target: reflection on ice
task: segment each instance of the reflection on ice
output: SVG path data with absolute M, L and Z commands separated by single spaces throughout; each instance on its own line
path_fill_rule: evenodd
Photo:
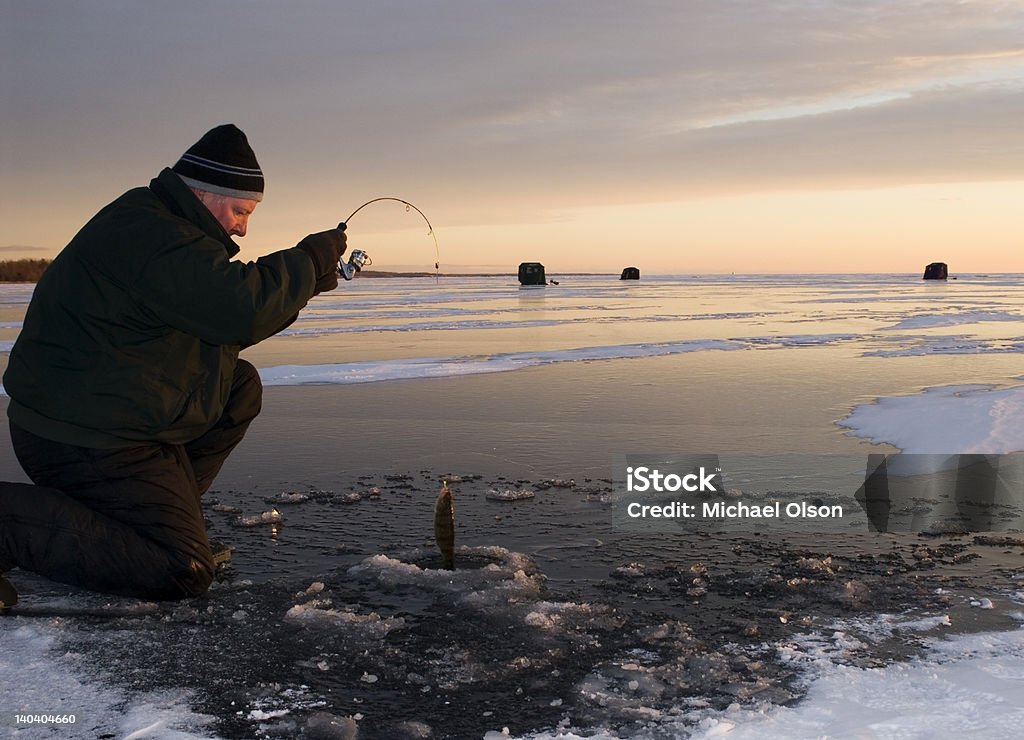
M 965 276 L 944 286 L 922 285 L 918 275 L 705 275 L 701 276 L 652 276 L 627 288 L 605 276 L 572 276 L 555 289 L 534 291 L 526 301 L 511 278 L 452 277 L 442 283 L 413 279 L 363 280 L 316 298 L 291 327 L 258 348 L 279 347 L 274 357 L 302 355 L 295 345 L 311 347 L 313 342 L 346 342 L 351 333 L 407 332 L 420 335 L 409 340 L 410 356 L 394 356 L 394 342 L 381 357 L 362 362 L 325 365 L 308 362 L 284 366 L 259 365 L 264 384 L 351 383 L 500 372 L 555 363 L 657 357 L 696 351 L 751 349 L 770 351 L 843 345 L 872 357 L 1024 352 L 1024 338 L 1012 330 L 1022 318 L 1020 307 L 1023 282 L 1019 275 Z M 455 332 L 473 333 L 472 345 L 485 347 L 479 354 L 417 357 L 424 344 Z M 18 312 L 31 292 L 22 286 L 0 285 L 0 304 Z M 0 353 L 9 351 L 21 323 L 9 320 L 0 326 Z M 544 351 L 509 353 L 492 351 L 509 346 L 509 339 L 523 347 L 542 346 Z M 964 327 L 959 336 L 934 336 L 936 327 Z M 577 346 L 583 336 L 589 346 Z
M 334 383 L 346 384 L 403 379 L 426 378 L 504 372 L 556 363 L 646 357 L 655 357 L 706 350 L 735 350 L 747 348 L 743 342 L 716 340 L 684 340 L 676 342 L 650 343 L 586 347 L 562 350 L 506 353 L 486 356 L 446 357 L 427 357 L 321 365 L 287 365 L 261 369 L 260 376 L 264 386 Z

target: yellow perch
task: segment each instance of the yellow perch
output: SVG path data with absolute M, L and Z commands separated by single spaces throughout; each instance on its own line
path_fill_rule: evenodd
M 452 496 L 446 481 L 444 481 L 435 505 L 434 516 L 434 532 L 437 545 L 440 551 L 445 569 L 454 570 L 454 542 L 455 538 L 454 511 Z

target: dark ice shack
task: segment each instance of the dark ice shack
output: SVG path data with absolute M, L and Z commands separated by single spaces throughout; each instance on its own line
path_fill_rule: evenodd
M 546 280 L 545 269 L 542 263 L 534 262 L 524 262 L 519 265 L 518 274 L 519 282 L 523 285 L 546 285 Z

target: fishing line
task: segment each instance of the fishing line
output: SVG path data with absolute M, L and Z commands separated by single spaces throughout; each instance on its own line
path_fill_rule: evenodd
M 434 529 L 435 541 L 441 552 L 444 567 L 454 571 L 454 554 L 455 532 L 454 507 L 451 493 L 446 479 L 442 478 L 442 488 L 434 507 Z M 435 280 L 439 280 L 439 270 L 440 256 L 437 238 L 429 219 L 421 209 L 406 200 L 395 197 L 385 196 L 371 199 L 358 207 L 340 224 L 339 228 L 347 227 L 347 223 L 362 209 L 374 203 L 385 201 L 393 201 L 405 205 L 407 213 L 412 208 L 423 218 L 428 227 L 428 234 L 432 237 L 435 248 Z M 354 250 L 353 257 L 357 254 L 363 255 L 358 258 L 356 267 L 346 270 L 344 265 L 339 265 L 339 270 L 347 279 L 351 279 L 353 269 L 357 271 L 362 264 L 369 264 L 369 258 L 360 250 Z M 447 438 L 447 433 L 443 430 L 443 435 Z
M 440 258 L 437 238 L 433 228 L 429 220 L 422 210 L 413 204 L 403 199 L 395 197 L 385 196 L 372 199 L 357 207 L 343 223 L 347 224 L 349 220 L 365 207 L 374 203 L 382 201 L 393 201 L 406 205 L 406 211 L 414 210 L 421 216 L 428 226 L 428 233 L 433 239 L 435 247 L 435 278 L 438 274 Z

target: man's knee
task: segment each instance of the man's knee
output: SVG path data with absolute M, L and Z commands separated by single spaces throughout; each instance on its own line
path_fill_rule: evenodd
M 239 359 L 236 364 L 231 390 L 231 394 L 228 404 L 233 410 L 232 417 L 238 420 L 250 420 L 256 417 L 261 410 L 263 386 L 258 371 L 252 364 L 245 360 Z

